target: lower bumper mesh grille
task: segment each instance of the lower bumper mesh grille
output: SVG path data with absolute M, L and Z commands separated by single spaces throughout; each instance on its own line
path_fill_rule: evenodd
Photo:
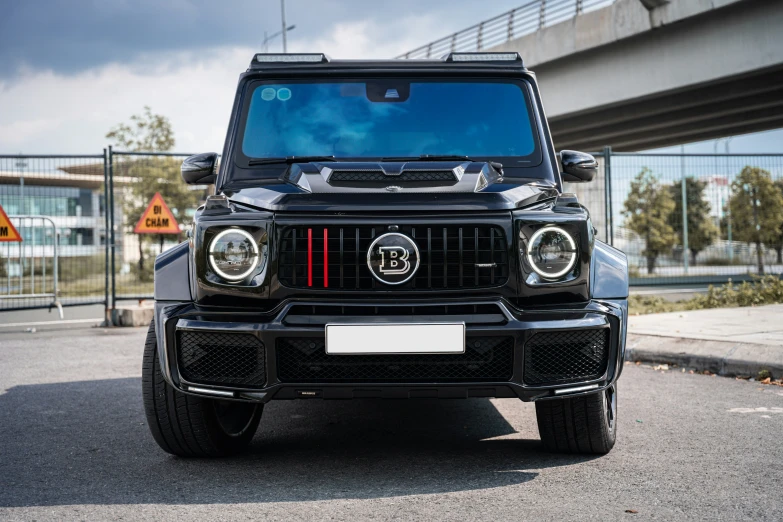
M 539 332 L 529 339 L 525 345 L 524 382 L 532 385 L 557 384 L 595 379 L 602 376 L 607 369 L 609 345 L 609 328 L 601 329 L 546 332 Z
M 262 387 L 265 383 L 265 352 L 263 343 L 251 334 L 232 334 L 179 330 L 177 334 L 177 349 L 179 368 L 182 377 L 190 382 L 199 384 L 230 385 L 246 387 Z
M 477 382 L 508 381 L 512 378 L 514 342 L 512 337 L 467 337 L 465 354 L 412 355 L 326 355 L 324 338 L 282 338 L 277 341 L 277 352 L 278 378 L 283 382 L 319 383 L 334 382 Z

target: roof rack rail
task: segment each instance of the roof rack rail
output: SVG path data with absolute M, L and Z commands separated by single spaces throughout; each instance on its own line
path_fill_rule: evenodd
M 445 55 L 442 60 L 446 62 L 515 62 L 521 65 L 522 63 L 522 58 L 518 52 L 452 52 Z
M 250 68 L 258 68 L 271 65 L 303 64 L 326 63 L 331 61 L 328 56 L 322 53 L 257 53 L 251 62 Z

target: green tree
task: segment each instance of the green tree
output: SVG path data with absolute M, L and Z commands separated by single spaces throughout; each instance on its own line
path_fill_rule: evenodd
M 626 218 L 625 225 L 645 241 L 645 249 L 642 253 L 646 257 L 648 274 L 653 274 L 658 256 L 667 251 L 676 243 L 676 235 L 673 228 L 669 223 L 670 216 L 676 206 L 667 187 L 661 186 L 657 178 L 649 168 L 645 167 L 632 181 L 629 194 L 624 204 L 623 214 Z
M 737 240 L 755 244 L 756 248 L 758 274 L 764 274 L 763 245 L 775 245 L 780 233 L 780 229 L 783 224 L 783 196 L 772 180 L 769 172 L 757 167 L 746 166 L 739 175 L 732 183 L 732 195 L 730 201 L 730 205 L 733 233 L 733 237 Z
M 126 151 L 139 152 L 164 152 L 171 151 L 175 145 L 175 141 L 170 120 L 165 116 L 153 114 L 149 106 L 144 106 L 142 114 L 130 116 L 130 123 L 119 123 L 106 134 L 106 138 L 112 141 L 114 146 Z
M 194 190 L 182 181 L 180 173 L 181 160 L 163 156 L 126 156 L 114 155 L 115 198 L 121 202 L 126 232 L 131 233 L 135 225 L 156 192 L 160 192 L 167 205 L 174 214 L 180 225 L 186 224 L 190 217 L 187 213 L 196 208 L 205 195 L 204 191 Z M 167 152 L 174 148 L 175 140 L 171 123 L 167 117 L 152 113 L 150 107 L 145 106 L 142 113 L 131 116 L 129 123 L 120 123 L 105 134 L 115 147 L 123 151 L 136 152 Z M 139 259 L 137 276 L 142 280 L 152 280 L 152 266 L 145 267 L 145 243 L 149 242 L 150 235 L 139 234 Z M 159 235 L 160 248 L 162 251 L 164 236 Z
M 697 254 L 714 242 L 718 235 L 718 230 L 710 214 L 711 207 L 704 194 L 707 183 L 692 177 L 685 177 L 688 232 L 688 245 L 691 256 L 691 264 L 696 265 Z M 675 232 L 680 245 L 684 245 L 682 214 L 682 190 L 681 181 L 669 186 L 671 196 L 675 204 L 674 211 L 670 214 L 668 222 Z M 687 255 L 684 251 L 683 255 Z

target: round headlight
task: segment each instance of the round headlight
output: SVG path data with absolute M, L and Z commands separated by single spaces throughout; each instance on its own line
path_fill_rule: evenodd
M 573 267 L 577 258 L 577 249 L 573 237 L 560 227 L 550 226 L 537 230 L 531 237 L 527 251 L 527 257 L 530 264 L 535 271 L 545 279 L 556 279 L 568 273 Z
M 217 234 L 212 240 L 209 247 L 209 259 L 212 269 L 223 279 L 234 282 L 244 279 L 254 271 L 259 262 L 259 250 L 255 240 L 252 235 L 242 229 L 227 229 Z

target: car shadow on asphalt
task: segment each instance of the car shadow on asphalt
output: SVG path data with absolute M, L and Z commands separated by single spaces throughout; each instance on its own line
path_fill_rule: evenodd
M 278 502 L 335 499 L 365 499 L 486 489 L 521 484 L 535 479 L 541 469 L 585 462 L 593 457 L 546 454 L 538 440 L 522 439 L 489 399 L 437 400 L 278 401 L 268 404 L 258 433 L 247 453 L 227 459 L 181 459 L 162 452 L 150 437 L 142 407 L 139 378 L 117 379 L 17 386 L 0 395 L 0 507 L 87 504 L 186 504 Z

